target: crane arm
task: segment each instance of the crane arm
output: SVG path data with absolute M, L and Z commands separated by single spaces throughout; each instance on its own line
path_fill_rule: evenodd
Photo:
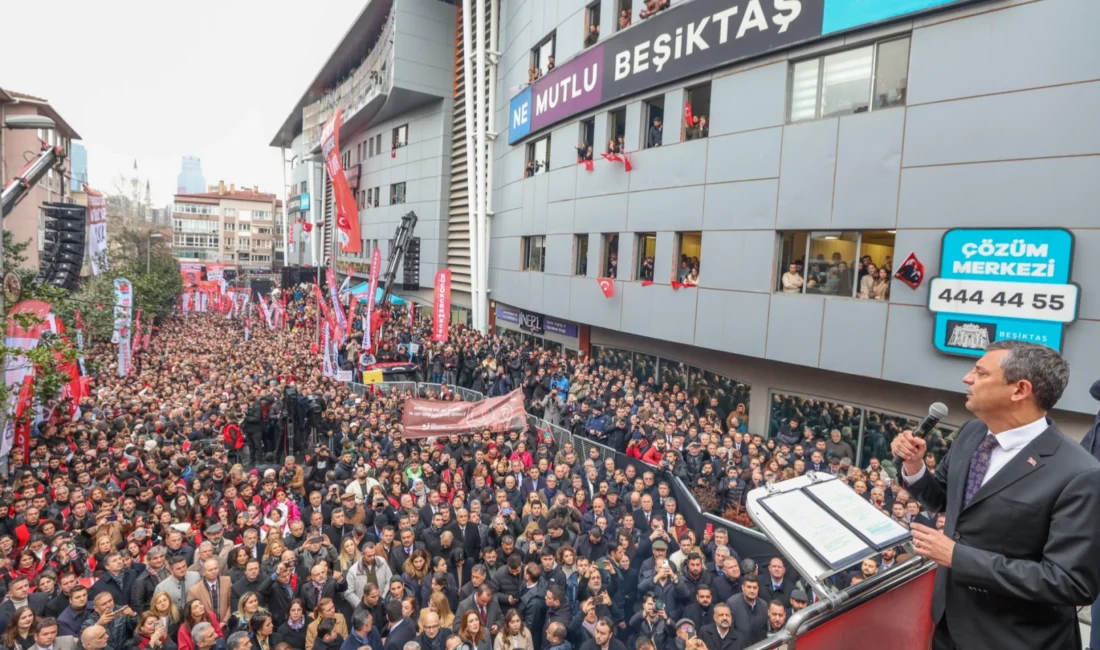
M 22 200 L 52 167 L 58 164 L 64 159 L 65 153 L 61 146 L 52 146 L 43 142 L 41 151 L 37 157 L 31 161 L 9 182 L 5 185 L 0 193 L 0 216 L 6 217 L 18 202 Z

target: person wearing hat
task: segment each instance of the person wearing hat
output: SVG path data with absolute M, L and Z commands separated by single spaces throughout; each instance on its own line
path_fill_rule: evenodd
M 808 606 L 809 602 L 809 598 L 806 592 L 801 589 L 796 589 L 792 591 L 790 598 L 790 613 L 793 614 L 798 612 Z

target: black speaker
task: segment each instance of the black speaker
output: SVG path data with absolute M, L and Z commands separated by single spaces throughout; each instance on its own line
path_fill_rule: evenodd
M 86 241 L 87 210 L 84 206 L 62 203 L 44 203 L 45 221 L 44 244 L 40 259 L 39 271 L 34 281 L 35 284 L 47 283 L 60 288 L 72 291 L 77 288 L 84 257 Z
M 415 291 L 420 289 L 420 237 L 415 237 L 410 239 L 407 245 L 403 263 L 403 290 L 408 291 Z

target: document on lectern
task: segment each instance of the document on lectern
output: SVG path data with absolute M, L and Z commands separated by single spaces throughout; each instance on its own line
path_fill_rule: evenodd
M 818 504 L 844 523 L 862 539 L 879 552 L 911 538 L 910 532 L 905 528 L 865 500 L 853 490 L 839 480 L 832 479 L 801 488 Z
M 872 554 L 873 550 L 866 542 L 808 495 L 796 489 L 760 498 L 758 502 L 805 546 L 811 550 L 827 565 L 834 570 L 842 569 Z

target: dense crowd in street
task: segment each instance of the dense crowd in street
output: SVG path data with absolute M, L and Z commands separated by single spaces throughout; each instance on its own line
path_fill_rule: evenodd
M 589 456 L 530 424 L 522 431 L 406 440 L 400 428 L 403 394 L 378 390 L 357 391 L 323 376 L 317 348 L 317 311 L 307 291 L 295 291 L 283 328 L 254 327 L 247 342 L 242 321 L 217 314 L 174 315 L 159 323 L 149 349 L 137 355 L 132 375 L 117 378 L 114 346 L 103 342 L 86 351 L 92 386 L 77 421 L 44 423 L 35 434 L 28 455 L 12 450 L 10 486 L 0 499 L 0 645 L 6 650 L 223 650 L 626 650 L 738 650 L 773 634 L 812 599 L 780 556 L 758 563 L 740 552 L 724 527 L 691 528 L 670 486 L 677 478 L 690 488 L 715 486 L 723 509 L 743 502 L 750 488 L 812 470 L 834 473 L 902 523 L 934 518 L 894 483 L 878 458 L 857 469 L 850 439 L 806 428 L 793 440 L 749 433 L 747 403 L 689 397 L 683 386 L 658 383 L 582 356 L 568 357 L 533 343 L 452 326 L 448 343 L 431 343 L 428 324 L 395 309 L 375 352 L 376 360 L 417 362 L 426 380 L 497 396 L 521 389 L 530 414 L 626 455 L 630 463 Z M 893 549 L 838 578 L 843 585 L 866 578 L 901 559 Z M 363 351 L 359 327 L 340 351 L 340 365 L 359 368 Z M 460 399 L 446 385 L 433 399 Z

